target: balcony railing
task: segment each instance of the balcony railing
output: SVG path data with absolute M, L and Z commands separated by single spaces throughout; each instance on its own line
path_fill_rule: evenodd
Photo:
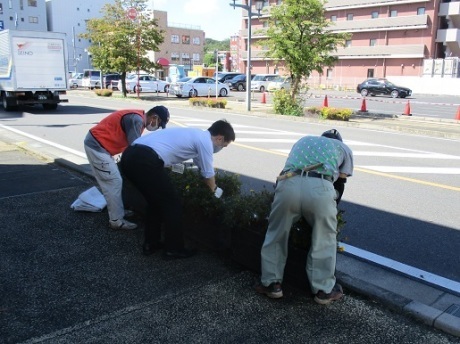
M 368 7 L 376 7 L 394 5 L 408 4 L 417 3 L 429 2 L 431 0 L 328 0 L 325 5 L 326 11 L 331 11 L 335 10 L 348 9 Z
M 337 49 L 337 52 L 332 53 L 333 56 L 337 56 L 341 59 L 355 59 L 378 58 L 425 58 L 425 45 L 421 44 L 417 45 L 403 45 L 369 46 L 365 46 L 345 47 Z
M 406 16 L 396 17 L 389 17 L 372 19 L 356 20 L 344 20 L 332 22 L 331 23 L 330 29 L 335 32 L 364 32 L 386 30 L 392 30 L 423 29 L 428 27 L 428 15 L 423 15 Z

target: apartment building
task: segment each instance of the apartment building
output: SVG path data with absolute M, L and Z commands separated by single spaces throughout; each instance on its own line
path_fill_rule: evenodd
M 88 49 L 92 44 L 90 40 L 80 38 L 79 35 L 86 32 L 86 21 L 90 19 L 102 17 L 101 10 L 104 5 L 109 1 L 105 0 L 71 0 L 47 0 L 46 5 L 47 25 L 48 31 L 61 32 L 66 33 L 67 39 L 67 50 L 69 54 L 68 59 L 68 70 L 72 72 L 81 72 L 85 69 L 89 69 L 93 68 L 91 61 L 91 56 Z
M 182 65 L 186 76 L 188 70 L 193 70 L 193 65 L 203 63 L 203 59 L 205 39 L 205 33 L 199 26 L 176 23 L 168 23 L 167 12 L 163 11 L 153 10 L 153 16 L 157 21 L 158 27 L 164 31 L 164 41 L 159 47 L 159 52 L 150 52 L 149 57 L 151 60 L 155 61 L 163 66 L 163 71 L 160 71 L 158 76 L 162 79 L 169 75 L 169 65 Z
M 460 0 L 328 0 L 325 5 L 327 19 L 331 21 L 331 29 L 335 32 L 348 32 L 352 34 L 351 39 L 346 42 L 345 47 L 340 47 L 335 54 L 338 58 L 336 65 L 324 71 L 323 75 L 313 74 L 310 83 L 330 84 L 342 87 L 355 87 L 357 83 L 369 77 L 425 77 L 456 78 L 460 77 L 458 62 L 460 54 Z M 251 61 L 253 73 L 272 73 L 287 74 L 283 64 L 264 57 L 266 50 L 263 43 L 271 8 L 280 4 L 281 0 L 267 0 L 261 16 L 248 19 L 247 12 L 243 12 L 241 36 L 242 60 L 238 69 L 245 70 L 247 63 L 247 30 L 249 24 L 252 28 Z
M 45 0 L 0 0 L 0 30 L 11 29 L 9 30 L 47 31 L 46 7 Z

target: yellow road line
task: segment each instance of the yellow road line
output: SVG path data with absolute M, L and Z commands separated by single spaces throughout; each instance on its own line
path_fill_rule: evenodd
M 382 176 L 383 177 L 396 179 L 406 181 L 413 183 L 435 187 L 460 192 L 460 187 L 458 187 L 442 184 L 425 181 L 417 179 L 400 176 L 390 174 L 356 167 L 354 170 L 357 171 L 370 174 Z M 252 146 L 241 144 L 235 142 L 231 145 L 235 146 L 261 152 L 287 157 L 288 154 L 271 150 L 264 149 Z M 185 127 L 185 125 L 174 121 L 170 121 L 177 125 Z
M 442 184 L 425 181 L 417 179 L 400 176 L 390 174 L 371 170 L 355 167 L 354 171 L 359 171 L 365 173 L 371 174 L 378 175 L 383 177 L 396 179 L 410 182 L 434 187 L 441 188 L 453 191 L 460 191 L 460 187 L 456 187 Z M 261 152 L 264 152 L 276 155 L 287 157 L 289 154 L 274 151 L 255 147 L 237 143 L 233 143 L 232 145 Z

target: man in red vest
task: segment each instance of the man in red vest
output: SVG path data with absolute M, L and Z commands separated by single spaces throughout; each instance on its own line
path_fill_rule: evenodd
M 122 198 L 122 179 L 117 165 L 113 157 L 123 152 L 133 141 L 141 136 L 144 129 L 150 131 L 154 131 L 161 127 L 164 129 L 170 118 L 169 112 L 167 108 L 163 106 L 156 106 L 146 112 L 143 110 L 134 109 L 115 111 L 98 123 L 97 125 L 90 129 L 84 141 L 84 148 L 95 178 L 99 185 L 106 200 L 109 217 L 109 224 L 112 229 L 136 229 L 137 225 L 124 219 L 125 215 L 125 211 Z

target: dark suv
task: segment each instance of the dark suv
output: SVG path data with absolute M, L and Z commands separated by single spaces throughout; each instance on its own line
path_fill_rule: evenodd
M 233 90 L 243 91 L 246 90 L 246 75 L 244 74 L 242 75 L 238 75 L 234 77 L 226 82 L 230 89 Z M 251 75 L 251 78 L 255 76 L 253 75 Z
M 217 75 L 217 80 L 222 83 L 226 83 L 231 79 L 239 75 L 241 75 L 245 73 L 233 72 L 218 72 Z M 214 73 L 213 78 L 215 78 L 216 77 L 216 73 Z
M 380 78 L 371 78 L 366 80 L 357 86 L 357 92 L 361 94 L 364 97 L 368 96 L 383 95 L 389 95 L 393 98 L 406 98 L 407 96 L 411 96 L 412 92 L 409 88 L 398 86 L 390 82 L 386 79 Z
M 122 75 L 115 73 L 112 74 L 105 74 L 103 77 L 104 88 L 115 90 L 118 90 L 117 86 L 118 84 L 118 80 L 120 80 Z

